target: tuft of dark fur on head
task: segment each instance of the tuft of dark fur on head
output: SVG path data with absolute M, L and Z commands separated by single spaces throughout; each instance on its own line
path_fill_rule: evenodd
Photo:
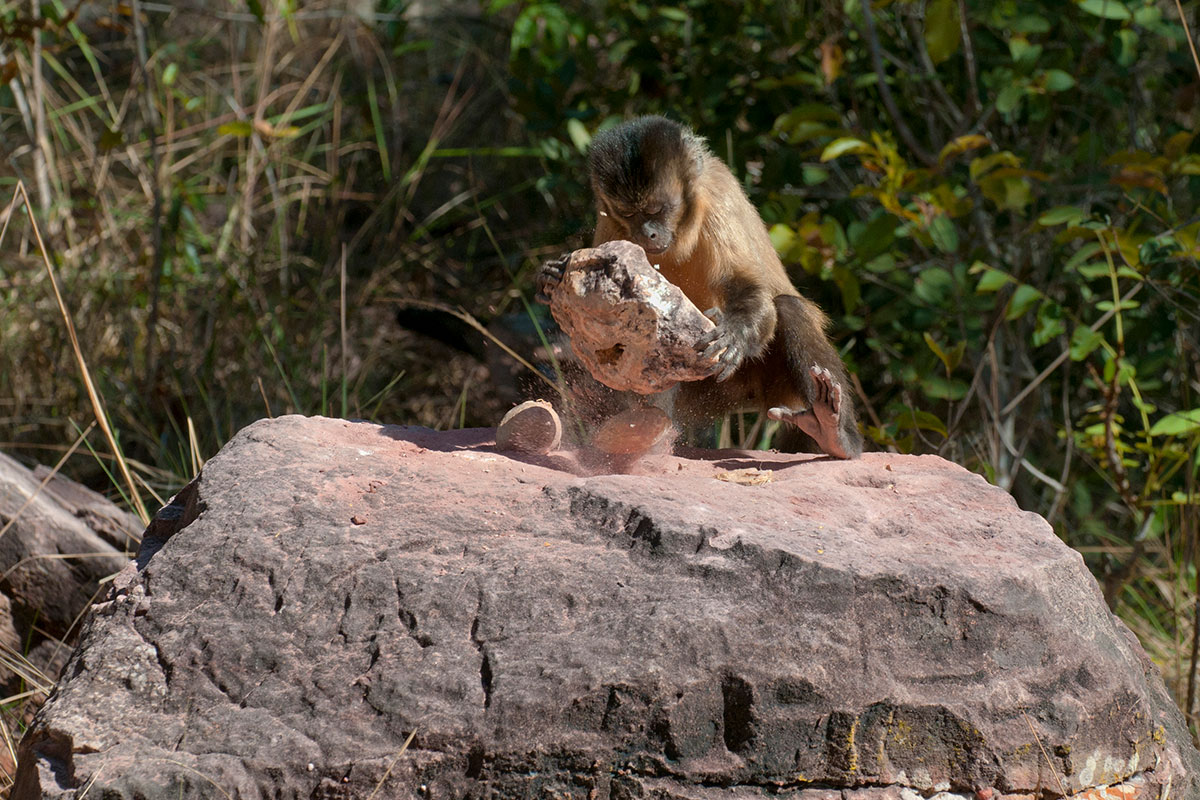
M 589 155 L 589 170 L 597 191 L 631 204 L 639 204 L 667 173 L 679 178 L 685 186 L 694 175 L 703 146 L 702 141 L 685 127 L 661 116 L 643 116 L 602 132 L 593 139 Z

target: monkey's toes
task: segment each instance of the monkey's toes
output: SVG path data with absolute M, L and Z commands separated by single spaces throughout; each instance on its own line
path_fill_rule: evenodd
M 814 396 L 812 400 L 812 406 L 827 406 L 835 417 L 839 414 L 842 396 L 842 391 L 840 385 L 834 378 L 829 369 L 813 364 L 810 371 L 814 386 Z
M 797 420 L 807 416 L 811 416 L 812 412 L 808 409 L 803 409 L 795 411 L 787 407 L 773 407 L 768 409 L 767 414 L 768 418 L 772 420 L 787 422 L 802 428 L 805 427 Z

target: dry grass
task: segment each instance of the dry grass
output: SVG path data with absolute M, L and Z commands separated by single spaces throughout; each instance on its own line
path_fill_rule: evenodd
M 33 19 L 30 4 L 1 2 L 0 135 L 6 154 L 0 168 L 0 391 L 0 448 L 29 460 L 55 458 L 73 477 L 110 490 L 142 516 L 187 481 L 222 443 L 253 419 L 298 411 L 445 427 L 494 423 L 505 409 L 486 364 L 445 337 L 431 337 L 397 325 L 396 310 L 408 301 L 436 301 L 485 321 L 526 315 L 520 298 L 529 270 L 541 257 L 575 243 L 569 223 L 546 222 L 575 215 L 583 202 L 558 196 L 544 179 L 565 169 L 536 147 L 508 109 L 506 31 L 494 20 L 448 10 L 438 19 L 419 16 L 430 4 L 314 2 L 295 10 L 265 2 L 265 18 L 193 4 L 50 5 L 54 19 Z M 1107 528 L 1072 531 L 1090 559 L 1128 565 L 1111 588 L 1113 603 L 1160 665 L 1182 706 L 1195 709 L 1196 626 L 1200 625 L 1200 516 L 1190 484 L 1178 502 L 1135 497 L 1136 506 L 1096 509 L 1094 518 L 1146 519 L 1140 539 L 1120 542 Z M 949 456 L 990 466 L 992 479 L 1008 487 L 1028 464 L 1000 422 L 1025 394 L 997 391 L 996 380 L 1022 380 L 1030 393 L 1060 364 L 1031 379 L 990 350 L 970 381 L 971 397 L 996 424 L 952 425 L 954 440 L 940 444 Z M 0 734 L 9 750 L 51 680 L 10 651 L 3 662 L 27 676 L 28 691 L 0 702 Z M 1034 476 L 1051 497 L 1046 516 L 1061 525 L 1064 506 L 1091 502 L 1071 495 L 1068 469 L 1106 471 L 1075 450 L 1070 436 L 1062 474 Z M 720 445 L 755 446 L 773 433 L 752 418 L 733 418 L 718 433 Z M 859 387 L 868 417 L 879 427 L 888 418 Z
M 232 433 L 258 417 L 296 412 L 372 418 L 441 427 L 490 423 L 500 415 L 484 368 L 475 357 L 396 324 L 397 300 L 438 298 L 494 318 L 521 309 L 518 291 L 545 201 L 534 185 L 544 169 L 528 147 L 490 154 L 486 176 L 475 170 L 477 144 L 519 141 L 521 134 L 504 112 L 505 32 L 470 15 L 429 18 L 345 2 L 310 3 L 295 11 L 269 3 L 264 18 L 194 6 L 135 2 L 132 6 L 59 5 L 57 19 L 33 19 L 26 4 L 0 3 L 7 36 L 0 41 L 0 66 L 9 90 L 0 89 L 0 214 L 0 449 L 33 461 L 53 454 L 72 477 L 104 487 L 143 518 L 187 481 Z M 0 757 L 0 775 L 11 777 L 16 739 L 53 682 L 17 653 L 5 651 L 0 662 L 23 677 L 27 690 L 0 702 L 0 733 L 10 758 Z

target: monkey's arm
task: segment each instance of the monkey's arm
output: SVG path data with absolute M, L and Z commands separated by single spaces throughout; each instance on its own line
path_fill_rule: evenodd
M 764 283 L 749 273 L 745 276 L 733 275 L 719 287 L 718 294 L 722 305 L 704 312 L 717 326 L 695 345 L 702 359 L 713 360 L 713 374 L 719 382 L 728 379 L 745 361 L 762 355 L 775 333 L 777 314 L 771 291 Z

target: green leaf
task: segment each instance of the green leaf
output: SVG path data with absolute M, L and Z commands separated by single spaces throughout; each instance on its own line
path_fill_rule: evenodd
M 1136 62 L 1137 56 L 1137 46 L 1139 38 L 1137 32 L 1130 29 L 1126 28 L 1117 32 L 1117 38 L 1120 44 L 1120 49 L 1117 56 L 1117 63 L 1123 67 L 1130 67 Z
M 1060 92 L 1068 90 L 1072 88 L 1076 85 L 1076 81 L 1074 77 L 1065 71 L 1058 69 L 1049 69 L 1044 74 L 1044 85 L 1047 91 L 1054 92 Z
M 781 223 L 776 223 L 769 228 L 769 235 L 776 252 L 782 255 L 788 252 L 796 239 L 796 235 L 793 229 L 788 225 Z
M 660 16 L 676 22 L 687 22 L 689 18 L 687 12 L 682 9 L 670 7 L 661 7 L 657 9 Z
M 1009 49 L 1012 60 L 1017 63 L 1031 65 L 1037 61 L 1041 54 L 1043 49 L 1040 45 L 1032 44 L 1023 36 L 1016 36 L 1009 40 Z
M 865 226 L 857 225 L 850 231 L 850 243 L 860 258 L 870 259 L 886 250 L 895 240 L 895 232 L 898 221 L 896 217 L 888 213 L 881 213 L 869 220 Z
M 1151 428 L 1149 432 L 1150 436 L 1166 436 L 1187 434 L 1200 430 L 1200 408 L 1172 413 L 1158 420 Z
M 1015 281 L 1012 277 L 1001 271 L 990 267 L 986 267 L 976 287 L 976 293 L 987 293 L 997 291 L 1009 283 Z
M 870 272 L 877 274 L 885 274 L 890 272 L 896 268 L 896 259 L 890 254 L 884 253 L 866 263 L 865 268 Z
M 177 63 L 169 63 L 163 71 L 162 80 L 163 84 L 168 87 L 172 86 L 175 82 L 177 78 L 179 69 Z
M 1074 361 L 1081 361 L 1104 343 L 1104 338 L 1100 333 L 1096 332 L 1085 326 L 1078 326 L 1072 334 L 1069 349 L 1070 358 Z
M 1019 157 L 1009 151 L 1002 151 L 973 159 L 970 163 L 969 168 L 970 177 L 976 181 L 994 169 L 1001 167 L 1011 167 L 1016 168 L 1022 166 Z
M 843 268 L 835 271 L 834 276 L 842 295 L 843 307 L 846 311 L 853 311 L 858 307 L 861 300 L 861 285 L 857 277 L 852 271 Z
M 956 0 L 933 0 L 926 9 L 924 35 L 926 47 L 932 62 L 936 65 L 945 61 L 958 51 L 961 41 L 961 28 L 959 20 L 958 6 Z
M 828 170 L 818 167 L 806 165 L 802 167 L 802 179 L 805 186 L 813 186 L 818 185 L 828 180 L 830 174 Z
M 971 150 L 988 145 L 990 141 L 986 136 L 979 134 L 969 134 L 955 138 L 944 146 L 940 152 L 938 158 L 939 165 L 943 163 L 949 158 Z
M 1129 20 L 1132 15 L 1125 3 L 1118 0 L 1083 0 L 1079 4 L 1079 8 L 1085 12 L 1104 19 L 1117 20 Z
M 568 134 L 576 148 L 581 153 L 585 153 L 591 140 L 591 135 L 581 120 L 575 118 L 571 118 L 566 121 L 566 126 Z
M 922 335 L 927 345 L 943 364 L 948 373 L 952 372 L 959 364 L 965 352 L 966 341 L 961 341 L 948 351 L 942 349 L 935 339 L 927 331 Z
M 1004 114 L 1008 114 L 1015 110 L 1026 92 L 1026 88 L 1018 84 L 1009 84 L 1002 89 L 997 96 L 996 103 L 997 110 Z
M 1082 263 L 1101 251 L 1101 245 L 1096 242 L 1090 242 L 1080 247 L 1066 263 L 1065 268 L 1069 270 L 1077 269 Z
M 1012 321 L 1020 318 L 1031 309 L 1033 305 L 1043 297 L 1042 293 L 1033 286 L 1026 284 L 1022 284 L 1017 287 L 1009 304 L 1005 319 Z
M 896 417 L 895 422 L 899 430 L 926 430 L 939 433 L 944 436 L 948 435 L 946 426 L 938 417 L 928 412 L 912 409 L 907 409 Z
M 914 293 L 923 301 L 936 306 L 941 305 L 952 297 L 954 290 L 954 278 L 950 272 L 940 267 L 932 267 L 923 270 L 918 277 L 914 287 Z
M 1038 218 L 1037 223 L 1045 227 L 1050 227 L 1066 223 L 1072 226 L 1083 220 L 1085 216 L 1082 211 L 1073 206 L 1061 206 L 1048 210 Z
M 969 388 L 967 384 L 961 381 L 931 374 L 921 381 L 921 389 L 928 397 L 943 400 L 957 401 L 963 398 Z
M 1009 26 L 1015 31 L 1026 34 L 1042 34 L 1049 33 L 1051 29 L 1051 24 L 1046 18 L 1036 15 L 1025 15 L 1012 20 Z
M 1095 262 L 1097 263 L 1086 264 L 1078 266 L 1076 270 L 1079 274 L 1088 279 L 1093 279 L 1101 277 L 1107 277 L 1111 274 L 1108 264 L 1104 262 Z
M 1007 177 L 989 177 L 979 182 L 982 193 L 1000 208 L 1008 210 L 1021 211 L 1032 201 L 1032 194 L 1029 182 L 1023 177 L 1005 176 Z
M 843 258 L 849 249 L 846 233 L 837 219 L 833 217 L 825 217 L 819 227 L 823 241 L 833 247 L 837 258 Z
M 931 237 L 935 246 L 944 253 L 953 253 L 957 251 L 959 244 L 958 230 L 948 216 L 939 214 L 930 221 L 929 230 Z
M 239 120 L 225 123 L 219 126 L 217 130 L 219 135 L 229 135 L 243 138 L 251 136 L 253 129 L 251 123 L 248 121 Z
M 1124 300 L 1120 302 L 1118 310 L 1123 311 L 1136 309 L 1141 306 L 1139 302 L 1132 300 Z M 1095 306 L 1097 310 L 1104 311 L 1108 311 L 1113 310 L 1115 304 L 1111 301 L 1098 301 Z
M 848 137 L 843 137 L 835 140 L 828 145 L 821 154 L 820 159 L 823 162 L 832 160 L 846 154 L 868 152 L 872 149 L 868 143 L 856 138 Z
M 1153 5 L 1146 5 L 1136 9 L 1133 13 L 1133 20 L 1135 24 L 1144 27 L 1148 27 L 1158 24 L 1162 19 L 1162 11 Z
M 1035 347 L 1041 347 L 1066 331 L 1066 324 L 1062 317 L 1062 307 L 1051 301 L 1046 301 L 1039 306 L 1036 318 L 1036 323 L 1032 338 L 1033 343 Z

